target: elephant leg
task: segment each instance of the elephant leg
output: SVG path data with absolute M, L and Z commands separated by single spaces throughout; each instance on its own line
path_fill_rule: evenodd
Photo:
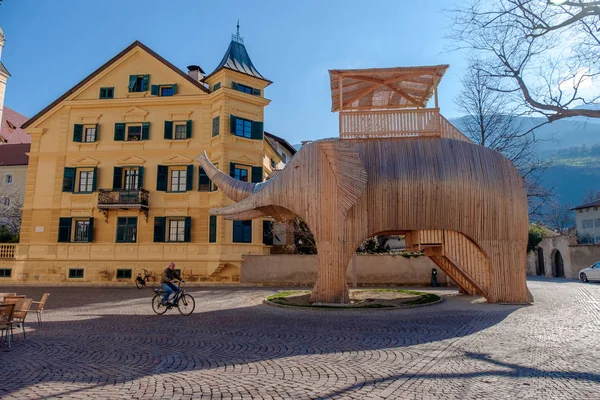
M 316 283 L 312 291 L 311 298 L 311 302 L 326 303 L 349 303 L 349 291 L 346 280 L 347 266 L 353 254 L 353 249 L 348 246 L 344 246 L 342 242 L 338 243 L 326 242 L 318 242 L 318 274 Z

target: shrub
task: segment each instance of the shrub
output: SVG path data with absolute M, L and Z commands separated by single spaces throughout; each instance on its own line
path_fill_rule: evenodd
M 537 248 L 539 244 L 545 237 L 543 228 L 539 225 L 535 224 L 531 224 L 529 228 L 528 242 L 527 247 L 527 252 L 533 251 Z

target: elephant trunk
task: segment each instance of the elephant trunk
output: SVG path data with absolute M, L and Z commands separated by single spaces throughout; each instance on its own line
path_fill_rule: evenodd
M 210 179 L 211 179 L 226 196 L 237 202 L 245 199 L 251 195 L 255 191 L 256 184 L 237 180 L 219 170 L 211 163 L 206 154 L 206 151 L 195 158 L 201 165 Z

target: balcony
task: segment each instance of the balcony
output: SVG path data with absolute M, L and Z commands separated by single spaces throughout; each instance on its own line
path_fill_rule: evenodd
M 149 199 L 149 192 L 144 189 L 133 190 L 127 189 L 99 189 L 98 200 L 98 209 L 103 212 L 106 221 L 108 217 L 108 210 L 113 209 L 138 209 L 145 213 L 146 221 L 148 217 Z
M 460 140 L 469 141 L 464 135 L 439 113 L 439 109 L 433 108 L 431 109 L 410 109 L 388 110 L 348 111 L 340 111 L 340 138 L 347 139 L 384 138 L 417 137 L 442 137 Z
M 16 245 L 14 244 L 0 244 L 0 259 L 14 259 L 15 257 L 15 253 Z

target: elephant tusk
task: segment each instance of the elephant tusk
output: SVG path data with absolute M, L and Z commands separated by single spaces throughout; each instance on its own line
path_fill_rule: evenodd
M 204 169 L 208 176 L 226 196 L 237 202 L 238 202 L 250 196 L 255 190 L 256 184 L 237 180 L 217 169 L 210 161 L 207 156 L 206 152 L 205 152 L 195 158 Z

